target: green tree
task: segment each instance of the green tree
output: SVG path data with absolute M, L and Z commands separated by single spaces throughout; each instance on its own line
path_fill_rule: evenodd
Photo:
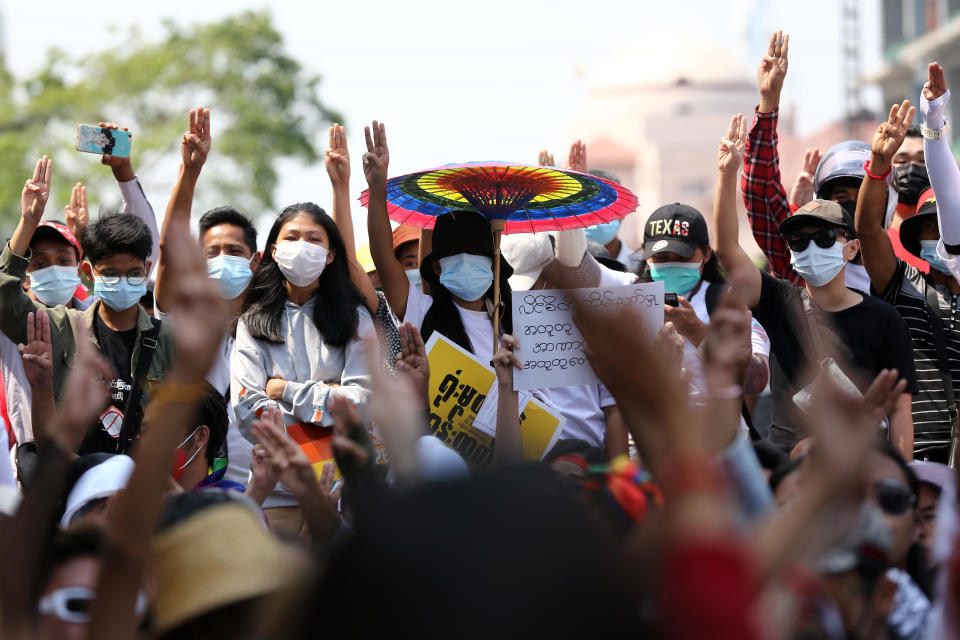
M 47 216 L 60 217 L 73 183 L 80 179 L 90 187 L 91 194 L 113 192 L 111 172 L 88 155 L 75 152 L 76 124 L 115 120 L 133 131 L 133 161 L 138 174 L 145 175 L 165 156 L 177 153 L 189 108 L 202 105 L 213 109 L 214 160 L 205 176 L 198 206 L 228 203 L 254 214 L 274 207 L 273 194 L 279 178 L 274 164 L 278 158 L 295 158 L 311 164 L 320 157 L 313 142 L 331 120 L 342 119 L 324 105 L 319 96 L 320 77 L 305 72 L 300 63 L 286 54 L 283 39 L 266 12 L 245 12 L 215 23 L 181 26 L 167 21 L 160 41 L 145 41 L 137 29 L 130 30 L 121 44 L 91 55 L 75 57 L 60 49 L 48 50 L 43 68 L 31 78 L 16 79 L 0 66 L 0 225 L 8 233 L 18 220 L 20 191 L 39 155 L 54 156 L 54 182 Z M 165 202 L 153 203 L 160 212 Z

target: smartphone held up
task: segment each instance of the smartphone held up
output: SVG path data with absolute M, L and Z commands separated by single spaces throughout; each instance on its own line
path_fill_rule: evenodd
M 78 129 L 76 149 L 82 152 L 120 157 L 130 157 L 131 135 L 129 131 L 93 125 L 79 124 Z

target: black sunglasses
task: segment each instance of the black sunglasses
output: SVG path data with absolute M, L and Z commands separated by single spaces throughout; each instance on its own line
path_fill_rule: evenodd
M 916 498 L 910 488 L 905 484 L 899 481 L 891 479 L 884 479 L 873 485 L 874 493 L 878 506 L 886 513 L 890 515 L 902 515 L 915 504 Z
M 806 250 L 811 240 L 819 247 L 825 249 L 832 247 L 836 242 L 838 233 L 837 228 L 824 228 L 812 233 L 792 233 L 787 238 L 787 243 L 790 249 L 796 252 L 800 252 Z

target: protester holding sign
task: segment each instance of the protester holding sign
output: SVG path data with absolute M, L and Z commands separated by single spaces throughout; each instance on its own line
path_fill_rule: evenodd
M 237 329 L 236 343 L 231 360 L 231 393 L 236 395 L 234 408 L 240 430 L 251 442 L 253 422 L 269 407 L 280 408 L 286 426 L 302 423 L 327 427 L 333 424 L 326 407 L 333 397 L 345 397 L 364 407 L 369 391 L 370 374 L 365 357 L 365 337 L 374 335 L 373 325 L 362 296 L 351 281 L 342 236 L 331 218 L 316 204 L 307 202 L 290 205 L 281 211 L 267 237 L 266 250 L 250 286 Z M 281 485 L 267 501 L 268 508 L 281 508 L 282 512 L 273 511 L 273 523 L 296 534 L 303 523 L 292 494 Z
M 913 459 L 913 428 L 910 403 L 917 386 L 906 325 L 890 304 L 844 287 L 843 269 L 859 250 L 851 217 L 839 204 L 825 200 L 813 200 L 787 219 L 778 228 L 790 247 L 792 265 L 806 282 L 805 290 L 756 269 L 750 269 L 749 304 L 755 316 L 769 333 L 775 362 L 772 373 L 773 419 L 768 439 L 784 448 L 791 449 L 804 434 L 801 391 L 815 379 L 808 371 L 815 371 L 823 379 L 861 393 L 882 369 L 895 369 L 909 382 L 889 417 L 889 438 L 905 458 Z M 742 114 L 734 115 L 718 152 L 719 175 L 715 209 L 715 239 L 720 260 L 728 270 L 745 269 L 753 264 L 740 246 L 736 207 L 736 182 L 745 143 L 745 124 Z M 907 115 L 905 108 L 897 121 L 902 124 Z
M 432 235 L 432 250 L 420 263 L 420 274 L 429 287 L 430 294 L 425 293 L 409 278 L 395 256 L 386 204 L 386 184 L 389 156 L 384 125 L 375 121 L 371 128 L 365 129 L 367 150 L 363 157 L 364 171 L 370 191 L 367 220 L 373 258 L 388 301 L 397 316 L 418 326 L 426 342 L 435 330 L 478 357 L 483 363 L 492 360 L 493 327 L 492 323 L 494 239 L 490 224 L 483 215 L 470 211 L 449 212 L 437 218 Z M 510 333 L 512 329 L 510 276 L 514 273 L 508 262 L 501 257 L 500 274 L 500 297 L 503 310 L 499 333 Z

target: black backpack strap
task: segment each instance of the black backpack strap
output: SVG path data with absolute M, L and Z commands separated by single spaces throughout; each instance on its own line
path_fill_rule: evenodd
M 708 316 L 712 316 L 713 311 L 715 310 L 727 289 L 727 285 L 723 283 L 708 282 L 704 297 L 705 305 L 708 315 Z
M 940 311 L 939 299 L 936 289 L 927 283 L 925 287 L 925 296 L 927 304 L 926 310 L 935 346 L 938 366 L 951 419 L 951 424 L 955 423 L 957 418 L 957 407 L 948 353 L 946 345 L 946 329 Z
M 133 424 L 138 414 L 143 391 L 144 382 L 158 345 L 158 338 L 162 322 L 156 318 L 151 318 L 152 328 L 141 335 L 139 354 L 136 368 L 133 378 L 133 385 L 124 410 L 121 430 L 118 437 L 116 450 L 118 454 L 126 451 L 132 436 Z

